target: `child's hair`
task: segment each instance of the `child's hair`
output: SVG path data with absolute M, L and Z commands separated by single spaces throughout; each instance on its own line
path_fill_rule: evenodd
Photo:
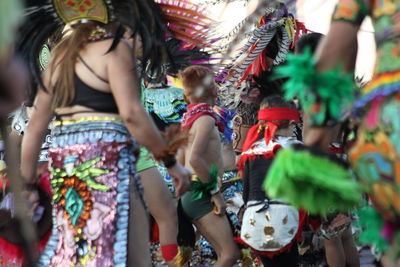
M 308 47 L 311 49 L 311 53 L 315 53 L 318 46 L 320 42 L 324 36 L 323 34 L 314 32 L 315 33 L 312 33 L 304 35 L 296 42 L 295 49 L 296 54 L 302 54 L 307 47 Z
M 216 87 L 214 73 L 210 70 L 202 66 L 195 65 L 185 68 L 179 75 L 181 80 L 184 88 L 184 92 L 185 96 L 196 102 L 202 102 L 207 99 L 211 96 L 216 96 Z
M 266 97 L 261 101 L 260 105 L 260 109 L 275 108 L 285 108 L 296 109 L 296 107 L 293 101 L 288 102 L 284 100 L 281 96 L 277 95 L 273 95 Z M 290 121 L 286 120 L 280 120 L 279 122 L 278 120 L 280 126 L 278 127 L 281 129 L 288 127 L 290 123 Z

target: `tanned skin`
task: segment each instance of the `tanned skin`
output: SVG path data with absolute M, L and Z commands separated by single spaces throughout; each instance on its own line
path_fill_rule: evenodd
M 219 172 L 219 176 L 222 176 L 224 168 L 221 151 L 222 147 L 217 127 L 215 125 L 215 121 L 212 117 L 205 115 L 196 120 L 189 131 L 189 137 L 188 144 L 184 149 L 180 151 L 178 159 L 181 163 L 199 177 L 202 182 L 210 182 L 210 177 L 209 172 L 212 165 L 216 165 Z M 233 240 L 233 237 L 228 220 L 225 214 L 226 205 L 223 198 L 222 193 L 212 196 L 212 201 L 215 205 L 215 209 L 198 220 L 193 221 L 200 233 L 209 241 L 216 252 L 218 259 L 214 266 L 217 267 L 224 267 L 233 266 L 239 257 L 239 251 Z M 214 104 L 214 97 L 212 94 L 206 99 L 202 103 Z M 196 101 L 187 96 L 186 100 L 191 103 L 196 103 Z

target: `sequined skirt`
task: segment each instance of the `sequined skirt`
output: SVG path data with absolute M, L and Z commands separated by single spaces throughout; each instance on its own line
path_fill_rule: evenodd
M 109 118 L 92 118 L 72 121 L 56 122 L 52 133 L 53 137 L 53 144 L 49 151 L 49 165 L 51 173 L 51 183 L 53 190 L 53 231 L 48 243 L 39 260 L 39 266 L 127 266 L 128 234 L 130 199 L 130 190 L 133 185 L 139 186 L 139 177 L 136 173 L 135 164 L 138 153 L 138 147 L 126 128 L 120 121 Z

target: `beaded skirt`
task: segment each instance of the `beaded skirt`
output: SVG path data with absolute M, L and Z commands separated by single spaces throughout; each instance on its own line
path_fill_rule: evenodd
M 108 118 L 87 118 L 73 121 L 57 121 L 53 130 L 53 142 L 49 152 L 49 166 L 51 173 L 51 183 L 53 190 L 53 231 L 48 243 L 39 260 L 39 266 L 126 266 L 128 251 L 128 235 L 130 200 L 130 193 L 131 187 L 140 185 L 139 177 L 136 173 L 135 165 L 138 152 L 138 146 L 122 123 L 116 119 Z

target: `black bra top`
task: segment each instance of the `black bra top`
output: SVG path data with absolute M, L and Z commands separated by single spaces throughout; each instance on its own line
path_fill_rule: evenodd
M 111 113 L 118 113 L 118 108 L 114 99 L 112 93 L 103 92 L 95 89 L 91 87 L 86 84 L 78 77 L 75 72 L 74 78 L 74 82 L 76 91 L 74 100 L 70 104 L 71 106 L 75 105 L 79 105 L 87 107 L 94 110 L 98 112 Z M 108 81 L 96 74 L 82 58 L 78 56 L 79 60 L 98 78 L 104 82 L 108 84 Z

